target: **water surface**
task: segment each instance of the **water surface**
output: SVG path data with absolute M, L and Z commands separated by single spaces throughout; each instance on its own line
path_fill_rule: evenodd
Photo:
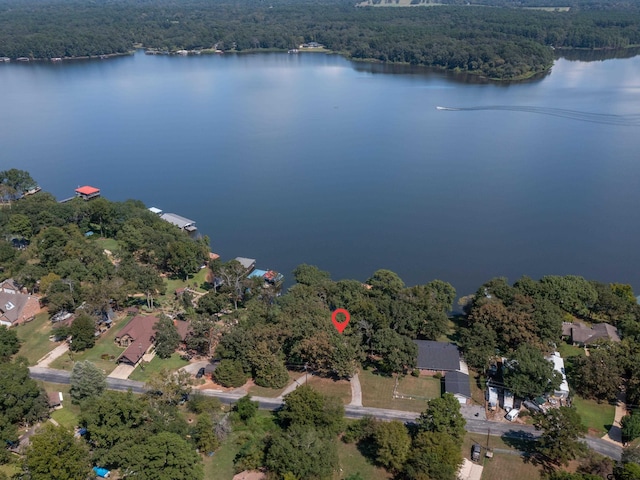
M 469 83 L 428 70 L 404 69 L 402 74 L 380 73 L 381 68 L 322 54 L 276 54 L 176 57 L 147 56 L 140 53 L 126 58 L 64 64 L 0 64 L 0 168 L 28 169 L 44 188 L 60 198 L 71 196 L 78 185 L 97 185 L 110 200 L 134 199 L 196 220 L 200 231 L 211 237 L 212 249 L 227 259 L 242 255 L 258 259 L 258 268 L 273 268 L 288 274 L 299 263 L 316 264 L 336 278 L 365 279 L 379 267 L 394 270 L 409 284 L 425 283 L 437 277 L 450 282 L 464 295 L 496 275 L 515 280 L 522 275 L 577 274 L 596 280 L 630 283 L 640 291 L 640 116 L 640 57 L 592 62 L 558 60 L 550 75 L 536 81 L 510 85 Z M 436 110 L 436 106 L 483 109 L 456 111 Z

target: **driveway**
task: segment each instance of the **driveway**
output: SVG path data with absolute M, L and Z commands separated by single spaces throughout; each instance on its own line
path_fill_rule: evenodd
M 203 361 L 199 361 L 191 363 L 181 368 L 180 370 L 185 371 L 190 374 L 192 375 L 196 375 L 200 368 L 204 368 L 210 363 L 207 359 Z
M 137 367 L 122 363 L 121 362 L 108 376 L 108 378 L 127 379 L 135 369 Z
M 352 396 L 351 401 L 349 404 L 351 406 L 357 406 L 362 407 L 362 391 L 360 381 L 357 373 L 350 379 L 351 392 Z
M 482 476 L 483 466 L 476 464 L 465 458 L 464 457 L 463 463 L 459 470 L 458 475 L 459 480 L 480 480 Z
M 42 357 L 38 362 L 36 366 L 46 368 L 48 368 L 52 362 L 58 358 L 66 353 L 69 349 L 69 345 L 65 342 L 56 347 L 51 351 Z

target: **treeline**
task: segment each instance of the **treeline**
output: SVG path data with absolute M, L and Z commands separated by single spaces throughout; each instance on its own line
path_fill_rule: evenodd
M 197 0 L 179 3 L 169 0 L 158 2 L 50 2 L 3 0 L 0 4 L 0 56 L 39 58 L 70 57 L 124 53 L 139 45 L 164 51 L 216 48 L 223 51 L 243 51 L 251 49 L 292 49 L 305 42 L 315 41 L 350 58 L 421 65 L 475 73 L 498 79 L 522 78 L 544 71 L 553 64 L 552 48 L 609 49 L 640 45 L 640 11 L 604 1 L 592 2 L 603 9 L 572 10 L 563 13 L 511 8 L 483 8 L 456 6 L 445 6 L 434 8 L 354 8 L 353 4 L 342 1 L 312 2 L 274 2 L 214 3 Z

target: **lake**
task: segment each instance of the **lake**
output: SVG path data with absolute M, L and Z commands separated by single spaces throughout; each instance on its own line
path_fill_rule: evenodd
M 353 63 L 332 54 L 257 54 L 179 57 L 147 56 L 140 52 L 132 56 L 100 61 L 0 65 L 0 168 L 27 169 L 43 188 L 60 198 L 70 197 L 78 185 L 96 185 L 109 200 L 139 199 L 149 205 L 196 220 L 200 232 L 210 236 L 212 248 L 225 260 L 240 256 L 256 258 L 258 268 L 273 268 L 287 275 L 300 263 L 316 264 L 334 277 L 365 280 L 378 268 L 396 271 L 409 286 L 438 278 L 452 283 L 460 295 L 471 293 L 491 277 L 506 276 L 511 282 L 523 275 L 576 274 L 601 281 L 631 283 L 638 294 L 640 283 L 640 57 L 590 62 L 558 60 L 550 74 L 539 80 L 512 84 L 479 83 L 428 70 Z

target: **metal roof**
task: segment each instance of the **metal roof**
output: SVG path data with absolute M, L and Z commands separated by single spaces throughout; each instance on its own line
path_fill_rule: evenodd
M 159 216 L 166 221 L 175 225 L 182 229 L 189 226 L 194 225 L 197 223 L 193 220 L 191 220 L 173 213 L 164 213 Z
M 422 340 L 413 340 L 418 347 L 417 368 L 422 369 L 440 371 L 454 371 L 460 369 L 460 356 L 457 346 L 451 343 Z

